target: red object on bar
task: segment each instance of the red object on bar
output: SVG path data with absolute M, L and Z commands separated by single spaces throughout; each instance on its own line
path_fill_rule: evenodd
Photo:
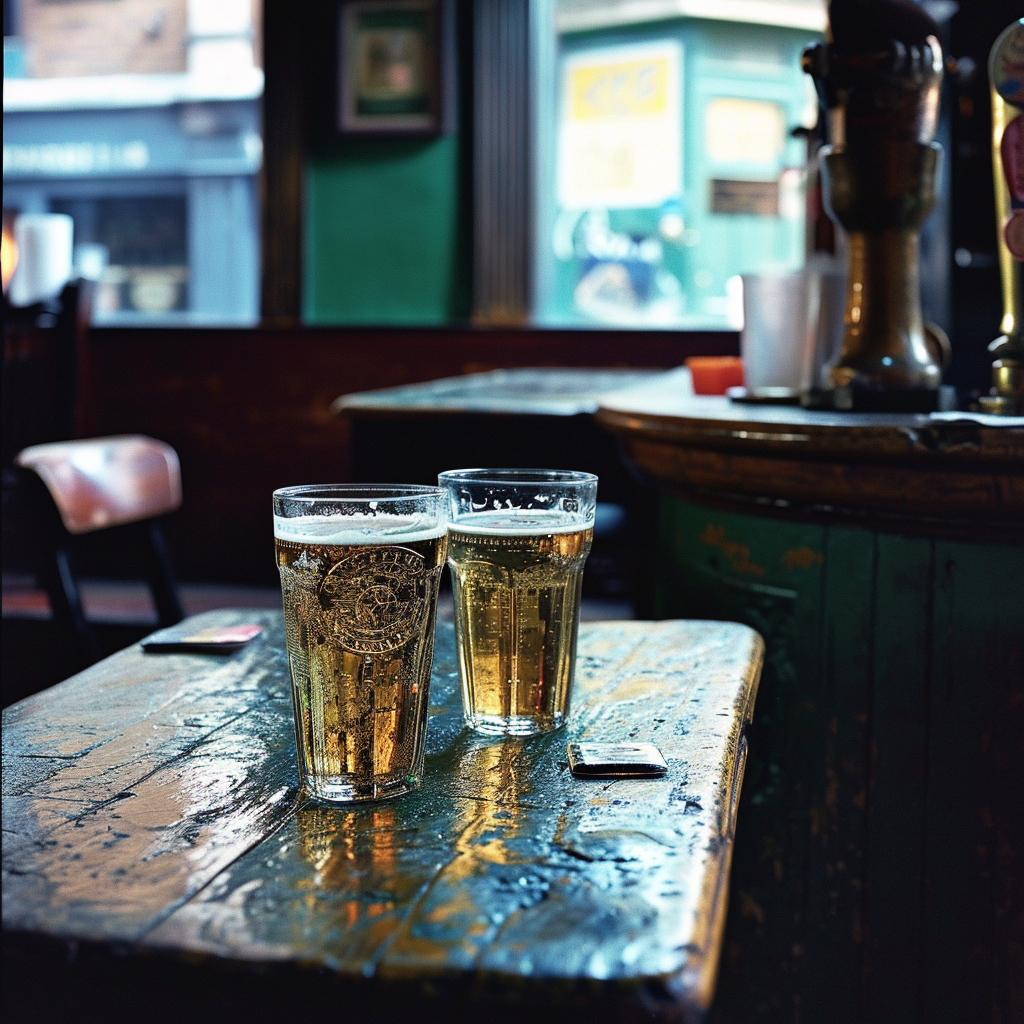
M 744 382 L 742 358 L 734 356 L 688 357 L 685 364 L 691 372 L 694 393 L 701 395 L 724 395 L 728 387 L 743 386 Z

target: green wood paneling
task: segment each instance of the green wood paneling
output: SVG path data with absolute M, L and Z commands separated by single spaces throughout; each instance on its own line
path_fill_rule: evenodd
M 758 520 L 668 499 L 664 500 L 659 551 L 663 557 L 656 599 L 657 613 L 670 617 L 715 618 L 745 622 L 766 637 L 766 657 L 750 744 L 760 755 L 748 764 L 740 806 L 726 942 L 715 1007 L 725 1020 L 747 1020 L 752 1001 L 771 1019 L 794 1020 L 805 984 L 808 950 L 804 914 L 812 808 L 821 777 L 817 767 L 825 707 L 817 694 L 807 692 L 803 681 L 819 676 L 820 650 L 817 641 L 822 600 L 825 529 L 819 525 Z
M 930 659 L 929 641 L 931 608 L 932 541 L 877 534 L 874 581 L 873 663 L 868 766 L 868 832 L 865 851 L 865 909 L 864 1020 L 900 1024 L 919 1020 L 919 993 L 921 984 L 923 877 L 925 854 L 925 805 L 927 758 L 927 705 Z
M 718 1024 L 778 1021 L 923 1024 L 1024 1019 L 1021 928 L 1024 878 L 1024 547 L 949 542 L 722 512 L 672 498 L 662 498 L 653 597 L 657 615 L 733 619 L 757 628 L 766 640 L 766 658 L 740 807 L 725 944 L 713 1019 Z
M 1003 1006 L 1003 1021 L 1024 1020 L 1024 754 L 1024 548 L 942 542 L 935 544 L 935 594 L 929 748 L 927 901 L 925 924 L 925 1020 L 939 1024 L 986 1019 L 977 1014 L 978 1007 Z
M 311 156 L 306 165 L 306 209 L 304 225 L 303 318 L 314 325 L 445 325 L 468 315 L 469 269 L 462 247 L 458 136 L 451 135 L 431 140 L 371 140 L 348 143 L 329 155 Z
M 868 747 L 873 659 L 874 612 L 875 536 L 867 530 L 831 527 L 826 532 L 821 647 L 820 699 L 825 709 L 818 788 L 811 811 L 808 869 L 807 972 L 810 979 L 829 977 L 829 986 L 809 985 L 804 989 L 803 1000 L 806 1021 L 854 1022 L 861 1020 L 864 877 L 868 773 L 866 759 Z

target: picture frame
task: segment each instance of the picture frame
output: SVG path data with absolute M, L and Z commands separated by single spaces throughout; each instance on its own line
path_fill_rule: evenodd
M 337 131 L 343 136 L 436 136 L 450 131 L 453 86 L 451 4 L 445 0 L 348 0 L 340 6 L 338 24 L 338 92 Z

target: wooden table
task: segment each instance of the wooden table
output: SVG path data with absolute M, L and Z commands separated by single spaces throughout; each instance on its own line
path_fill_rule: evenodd
M 457 415 L 488 414 L 559 416 L 589 415 L 596 412 L 604 398 L 611 393 L 651 380 L 663 371 L 649 369 L 540 367 L 501 369 L 340 396 L 331 407 L 336 415 L 364 414 L 385 416 L 421 412 L 437 413 L 445 412 Z
M 198 615 L 196 626 L 261 620 L 266 635 L 236 655 L 147 655 L 135 646 L 3 712 L 3 917 L 6 1003 L 26 1020 L 70 1020 L 86 1006 L 99 1020 L 184 1020 L 199 1012 L 213 1020 L 295 1020 L 308 1013 L 374 1014 L 374 1019 L 564 1021 L 699 1020 L 713 996 L 739 790 L 763 647 L 756 632 L 734 623 L 592 623 L 581 630 L 573 719 L 566 731 L 533 740 L 487 741 L 463 729 L 451 626 L 438 626 L 424 787 L 403 799 L 353 808 L 318 806 L 298 799 L 289 689 L 280 614 L 248 611 Z M 652 740 L 671 765 L 667 778 L 648 780 L 576 780 L 567 771 L 564 745 L 569 737 Z
M 1024 421 L 982 417 L 819 412 L 792 407 L 749 406 L 691 394 L 683 372 L 605 398 L 596 420 L 616 435 L 628 460 L 660 493 L 651 615 L 669 618 L 719 618 L 744 622 L 764 636 L 767 651 L 733 870 L 735 893 L 726 930 L 727 949 L 714 1013 L 719 1024 L 769 1020 L 833 1021 L 848 1024 L 960 1024 L 967 1021 L 1024 1020 L 1021 962 L 1024 831 Z
M 661 376 L 661 371 L 647 369 L 546 367 L 497 370 L 341 396 L 334 403 L 331 410 L 348 424 L 350 435 L 350 479 L 372 482 L 406 481 L 434 485 L 440 472 L 454 468 L 495 466 L 564 468 L 591 472 L 599 476 L 597 530 L 584 581 L 587 594 L 615 599 L 632 598 L 636 617 L 649 618 L 647 605 L 635 597 L 646 594 L 648 546 L 634 541 L 650 532 L 646 488 L 641 488 L 622 460 L 614 438 L 595 424 L 593 415 L 607 396 Z
M 500 370 L 340 396 L 331 409 L 351 425 L 352 479 L 375 481 L 403 480 L 432 484 L 443 470 L 474 466 L 534 466 L 539 460 L 546 466 L 579 469 L 597 473 L 601 480 L 601 501 L 623 501 L 631 483 L 610 436 L 593 425 L 593 416 L 605 396 L 660 376 L 659 370 L 538 368 Z

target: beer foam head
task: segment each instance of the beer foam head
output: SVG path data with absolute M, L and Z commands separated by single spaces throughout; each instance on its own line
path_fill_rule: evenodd
M 421 513 L 406 515 L 390 514 L 342 515 L 311 515 L 295 517 L 274 516 L 275 538 L 296 543 L 345 546 L 409 543 L 437 538 L 445 534 L 448 524 L 438 521 L 437 516 Z
M 516 536 L 531 536 L 573 532 L 594 527 L 593 517 L 585 519 L 579 515 L 556 509 L 549 510 L 503 509 L 483 511 L 460 517 L 452 525 L 452 529 L 465 534 Z

